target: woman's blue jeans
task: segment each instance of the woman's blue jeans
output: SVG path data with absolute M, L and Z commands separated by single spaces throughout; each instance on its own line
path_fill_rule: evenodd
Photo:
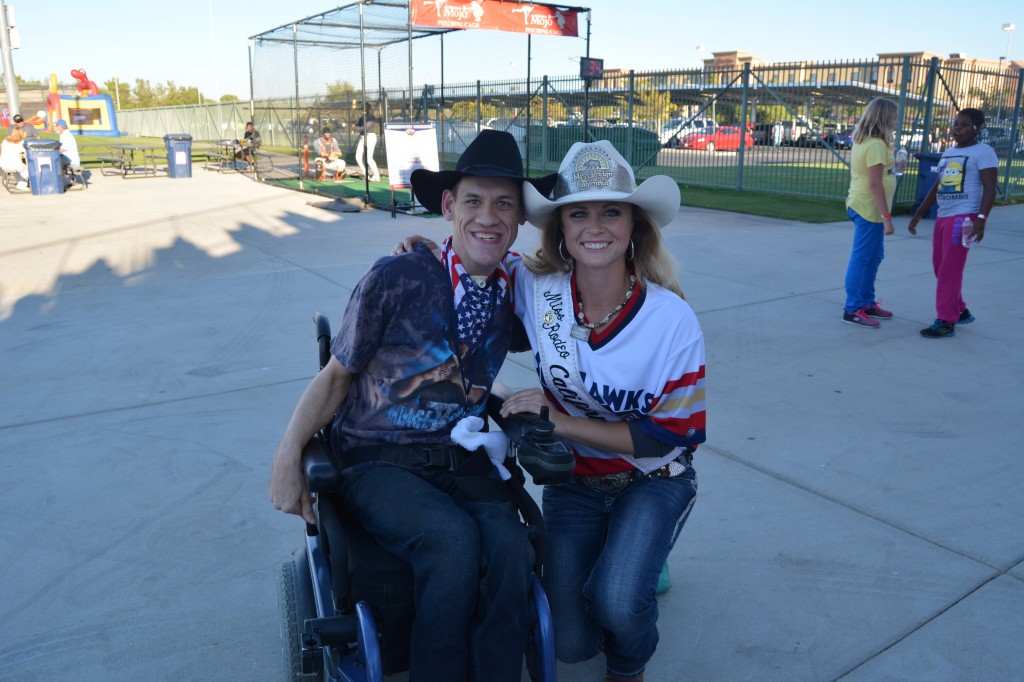
M 466 498 L 456 488 L 454 476 L 448 470 L 411 469 L 383 464 L 348 475 L 340 490 L 346 509 L 383 547 L 412 564 L 416 615 L 412 628 L 409 682 L 519 682 L 529 629 L 528 593 L 534 553 L 512 501 L 477 501 Z
M 571 663 L 586 660 L 605 650 L 607 671 L 623 677 L 641 674 L 658 644 L 656 589 L 660 572 L 692 508 L 697 492 L 696 472 L 691 468 L 676 478 L 656 478 L 636 480 L 615 494 L 591 491 L 577 479 L 544 489 L 545 549 L 544 585 L 555 622 L 558 659 Z
M 851 313 L 875 303 L 875 282 L 878 269 L 884 257 L 884 224 L 870 222 L 848 207 L 848 215 L 855 227 L 852 250 L 846 274 L 845 282 L 846 296 L 845 311 Z

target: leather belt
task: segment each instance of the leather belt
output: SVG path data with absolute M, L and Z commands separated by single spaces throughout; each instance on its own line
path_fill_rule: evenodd
M 453 470 L 463 463 L 472 453 L 461 446 L 382 445 L 380 446 L 362 446 L 346 449 L 343 453 L 341 459 L 343 466 L 347 467 L 367 462 L 383 462 L 410 468 L 439 468 Z
M 626 471 L 597 476 L 574 476 L 574 478 L 590 489 L 596 492 L 607 493 L 620 492 L 633 481 L 651 478 L 673 478 L 683 474 L 692 462 L 692 451 L 687 449 L 682 455 L 666 464 L 646 474 L 635 468 Z

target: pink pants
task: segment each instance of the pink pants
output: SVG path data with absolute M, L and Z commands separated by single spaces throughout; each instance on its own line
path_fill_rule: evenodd
M 961 223 L 965 215 L 942 217 L 936 219 L 933 236 L 933 269 L 937 279 L 936 294 L 936 306 L 937 318 L 953 325 L 966 307 L 961 294 L 964 267 L 969 249 L 962 246 Z M 968 214 L 972 221 L 977 219 L 977 214 Z

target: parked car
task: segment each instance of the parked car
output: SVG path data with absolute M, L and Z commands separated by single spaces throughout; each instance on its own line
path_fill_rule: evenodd
M 739 150 L 742 139 L 745 146 L 754 147 L 754 136 L 748 131 L 742 131 L 737 127 L 728 126 L 719 128 L 713 131 L 699 132 L 690 133 L 680 138 L 678 145 L 680 149 L 706 150 L 712 152 L 716 150 Z
M 832 142 L 831 141 L 832 147 L 844 149 L 852 149 L 853 141 L 853 129 L 852 127 L 836 133 Z
M 852 149 L 853 141 L 852 135 L 853 131 L 852 127 L 842 130 L 836 130 L 834 129 L 827 131 L 823 138 L 827 145 L 835 149 Z
M 679 140 L 690 133 L 699 132 L 712 131 L 718 127 L 714 120 L 703 118 L 676 118 L 670 120 L 663 124 L 659 132 L 659 138 L 663 146 L 676 147 Z
M 924 131 L 920 128 L 900 131 L 898 138 L 900 141 L 900 146 L 904 146 L 911 152 L 917 152 L 921 150 L 924 137 Z
M 991 146 L 999 157 L 1007 157 L 1011 148 L 1015 148 L 1015 154 L 1021 152 L 1023 147 L 1020 134 L 1015 136 L 1016 140 L 1011 138 L 1012 127 L 1008 126 L 985 126 L 982 130 L 979 140 Z
M 755 123 L 751 131 L 753 136 L 755 145 L 771 145 L 773 141 L 772 137 L 774 125 L 771 123 Z

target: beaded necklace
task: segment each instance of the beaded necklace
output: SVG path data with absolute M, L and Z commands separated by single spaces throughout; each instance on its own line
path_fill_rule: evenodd
M 609 322 L 614 315 L 621 311 L 631 298 L 636 281 L 635 274 L 631 272 L 628 288 L 622 301 L 618 306 L 609 312 L 606 316 L 596 323 L 585 322 L 585 316 L 583 308 L 583 303 L 580 291 L 577 289 L 576 293 L 578 308 L 577 316 L 578 326 L 591 330 L 598 328 Z

